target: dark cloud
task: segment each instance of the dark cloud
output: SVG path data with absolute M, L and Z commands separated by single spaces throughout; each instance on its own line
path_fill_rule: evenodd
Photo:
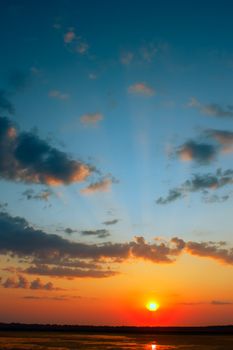
M 215 259 L 220 262 L 227 264 L 233 264 L 233 249 L 227 247 L 226 242 L 185 242 L 182 238 L 174 237 L 169 240 L 156 239 L 150 243 L 145 241 L 143 237 L 138 236 L 132 241 L 121 243 L 114 243 L 108 242 L 100 244 L 89 244 L 72 241 L 63 238 L 55 234 L 49 234 L 41 230 L 33 228 L 25 219 L 18 217 L 13 217 L 4 211 L 0 215 L 0 254 L 10 256 L 23 263 L 24 268 L 17 271 L 19 271 L 30 274 L 71 278 L 78 277 L 84 277 L 101 278 L 113 276 L 118 272 L 112 269 L 114 263 L 119 263 L 129 259 L 142 259 L 150 261 L 154 263 L 171 263 L 175 262 L 178 256 L 185 252 L 192 255 Z M 37 280 L 30 287 L 42 286 L 41 282 Z M 48 289 L 53 286 L 43 284 L 43 289 Z M 26 281 L 23 280 L 19 283 L 26 286 Z M 12 285 L 13 282 L 9 279 L 8 286 Z M 111 269 L 106 265 L 111 262 Z
M 38 265 L 36 266 L 31 266 L 24 271 L 24 272 L 35 275 L 49 276 L 60 277 L 73 278 L 77 277 L 82 278 L 104 278 L 113 276 L 117 274 L 117 272 L 109 270 L 86 269 L 73 268 L 63 267 L 62 266 L 50 267 L 46 265 Z
M 83 297 L 79 296 L 62 295 L 56 296 L 41 296 L 27 295 L 29 296 L 24 296 L 21 298 L 28 300 L 47 300 L 62 301 L 76 299 L 80 299 Z
M 108 230 L 104 229 L 100 229 L 96 230 L 87 230 L 81 231 L 81 234 L 84 236 L 95 236 L 99 238 L 105 238 L 110 236 L 110 234 Z
M 182 161 L 195 161 L 202 165 L 210 163 L 216 157 L 218 153 L 218 149 L 217 146 L 210 144 L 201 142 L 199 143 L 195 141 L 191 140 L 186 142 L 178 148 L 176 152 L 179 157 Z
M 167 197 L 161 197 L 155 201 L 158 204 L 167 204 L 178 199 L 183 197 L 189 193 L 201 191 L 204 195 L 203 200 L 207 202 L 208 198 L 213 200 L 220 201 L 225 201 L 230 198 L 230 195 L 216 196 L 217 197 L 208 196 L 208 190 L 216 190 L 225 186 L 233 184 L 233 170 L 229 169 L 222 171 L 221 169 L 217 169 L 217 171 L 213 174 L 208 173 L 202 175 L 198 174 L 194 174 L 190 180 L 186 180 L 182 185 L 176 188 L 169 190 Z
M 70 228 L 66 228 L 65 227 L 64 232 L 68 234 L 72 234 L 78 231 Z
M 53 194 L 53 193 L 50 189 L 46 189 L 36 193 L 33 189 L 26 189 L 22 194 L 22 196 L 26 198 L 28 200 L 37 200 L 48 201 L 49 199 Z
M 8 93 L 4 90 L 0 90 L 0 112 L 8 112 L 10 114 L 14 114 L 15 110 L 14 106 L 9 99 Z
M 233 116 L 233 106 L 231 105 L 226 106 L 225 108 L 220 105 L 216 103 L 204 104 L 200 103 L 196 98 L 191 98 L 189 104 L 188 102 L 188 107 L 195 108 L 197 109 L 203 114 L 210 116 L 222 118 L 232 118 Z
M 233 151 L 233 132 L 231 131 L 226 130 L 208 129 L 205 133 L 207 137 L 208 137 L 212 138 L 221 145 L 223 152 L 227 153 Z
M 21 275 L 18 275 L 16 278 L 12 277 L 7 278 L 2 284 L 3 287 L 6 288 L 26 289 L 43 290 L 51 291 L 54 290 L 61 290 L 59 289 L 54 287 L 52 282 L 42 283 L 40 279 L 38 278 L 30 282 L 27 278 Z
M 23 299 L 32 300 L 49 300 L 62 301 L 72 299 L 66 296 L 52 296 L 54 297 L 44 296 L 31 295 L 27 295 L 23 297 Z
M 168 197 L 163 198 L 163 197 L 158 198 L 156 201 L 157 204 L 166 204 L 174 201 L 182 197 L 183 195 L 182 190 L 178 188 L 179 189 L 173 189 L 169 190 L 169 192 L 167 196 Z
M 203 301 L 195 302 L 182 302 L 177 304 L 181 305 L 190 306 L 205 305 L 203 304 L 209 305 L 207 304 L 214 305 L 220 305 L 218 306 L 225 305 L 233 305 L 233 302 L 224 301 L 218 300 L 213 300 L 210 302 Z
M 233 265 L 233 248 L 229 249 L 228 250 L 225 246 L 225 242 L 191 242 L 191 241 L 186 243 L 186 251 L 190 254 L 197 256 L 204 257 L 208 257 L 219 261 L 223 263 L 229 264 Z
M 210 303 L 213 305 L 221 305 L 219 306 L 224 305 L 233 305 L 233 302 L 225 301 L 218 300 L 214 300 Z
M 109 225 L 114 225 L 118 223 L 120 221 L 118 219 L 114 219 L 112 220 L 108 220 L 104 222 L 103 223 L 103 224 L 108 226 Z
M 0 117 L 0 177 L 8 180 L 25 182 L 26 183 L 45 184 L 53 186 L 62 185 L 85 180 L 91 173 L 94 169 L 80 161 L 73 160 L 65 153 L 51 146 L 48 141 L 41 140 L 37 135 L 31 132 L 19 132 L 8 118 Z
M 38 278 L 34 280 L 33 280 L 30 285 L 30 289 L 37 289 L 35 290 L 40 289 L 41 291 L 41 289 L 50 291 L 52 290 L 56 290 L 56 287 L 55 289 L 52 282 L 48 282 L 44 284 L 43 284 L 39 278 Z
M 23 276 L 20 275 L 16 281 L 14 278 L 7 278 L 2 284 L 3 287 L 6 288 L 22 288 L 24 289 L 29 287 L 29 283 L 27 279 Z

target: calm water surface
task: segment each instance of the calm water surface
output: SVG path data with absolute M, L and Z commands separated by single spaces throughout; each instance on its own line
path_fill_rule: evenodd
M 73 349 L 82 350 L 116 350 L 120 349 L 125 350 L 129 350 L 133 349 L 138 350 L 220 350 L 233 350 L 233 336 L 211 336 L 203 335 L 201 336 L 177 335 L 106 335 L 55 333 L 42 333 L 4 332 L 0 332 L 0 350 L 7 350 L 75 350 Z

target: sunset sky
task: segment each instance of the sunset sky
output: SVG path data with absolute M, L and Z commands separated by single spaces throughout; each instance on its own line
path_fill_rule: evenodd
M 0 322 L 132 325 L 200 325 L 233 323 L 233 113 L 233 3 L 229 0 L 48 0 L 0 0 L 0 210 Z M 148 301 L 159 304 L 159 309 L 153 313 L 146 308 Z

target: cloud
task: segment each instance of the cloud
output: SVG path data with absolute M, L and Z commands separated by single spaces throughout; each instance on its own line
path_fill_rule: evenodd
M 66 234 L 70 234 L 69 235 L 74 233 L 78 231 L 73 229 L 72 229 L 68 227 L 64 229 L 64 231 Z
M 54 287 L 52 282 L 42 283 L 40 279 L 38 278 L 35 279 L 30 282 L 27 278 L 21 275 L 20 275 L 16 277 L 18 278 L 12 278 L 14 277 L 8 278 L 2 284 L 3 287 L 6 288 L 26 289 L 41 290 L 46 290 L 48 291 L 57 290 L 59 289 Z
M 72 30 L 68 31 L 64 34 L 64 42 L 67 44 L 71 43 L 76 37 L 75 32 Z
M 29 296 L 24 296 L 21 298 L 28 300 L 49 300 L 60 301 L 64 301 L 74 299 L 79 299 L 83 297 L 79 296 L 73 296 L 67 295 L 51 296 L 41 296 L 27 295 Z
M 39 265 L 35 266 L 32 266 L 26 269 L 25 270 L 24 272 L 35 275 L 50 276 L 56 277 L 77 278 L 104 278 L 113 276 L 117 274 L 117 272 L 109 270 L 88 269 L 70 268 L 59 266 L 53 267 L 49 267 L 46 265 L 37 266 Z
M 232 105 L 228 105 L 225 109 L 220 105 L 215 103 L 207 104 L 205 105 L 199 102 L 196 98 L 192 97 L 187 105 L 188 107 L 197 109 L 203 114 L 210 116 L 222 118 L 229 118 L 233 117 L 233 107 Z
M 210 163 L 216 156 L 218 152 L 218 148 L 214 145 L 206 143 L 201 142 L 199 143 L 195 141 L 191 140 L 186 142 L 178 148 L 176 152 L 179 157 L 182 161 L 195 161 L 203 165 L 206 164 Z
M 215 194 L 213 195 L 207 195 L 203 196 L 202 200 L 206 203 L 221 203 L 226 201 L 231 198 L 231 195 L 224 195 L 220 196 Z
M 57 288 L 54 288 L 53 284 L 52 282 L 42 283 L 40 279 L 38 278 L 34 280 L 30 283 L 30 289 L 39 290 L 49 290 L 47 291 L 57 290 Z
M 233 305 L 233 302 L 225 301 L 218 300 L 214 300 L 210 302 L 212 303 L 210 304 L 215 305 L 220 305 L 218 306 L 227 305 Z
M 118 219 L 114 219 L 112 220 L 108 220 L 102 223 L 105 225 L 114 225 L 120 221 Z
M 58 90 L 50 90 L 48 94 L 49 96 L 50 97 L 56 99 L 62 100 L 66 100 L 70 98 L 70 95 L 66 93 L 62 92 Z
M 129 85 L 128 91 L 131 95 L 132 94 L 140 95 L 149 96 L 147 97 L 152 96 L 155 94 L 155 90 L 151 87 L 146 84 L 146 83 L 143 82 L 139 82 L 134 84 L 130 86 Z
M 128 51 L 129 52 L 123 52 L 120 57 L 120 60 L 121 64 L 125 65 L 129 65 L 132 61 L 134 57 L 134 54 L 132 52 Z
M 16 280 L 13 278 L 7 278 L 2 284 L 3 287 L 6 288 L 22 288 L 24 289 L 29 287 L 29 283 L 27 279 L 23 276 L 19 275 L 21 276 L 18 276 L 18 280 Z
M 9 119 L 4 117 L 0 117 L 0 178 L 17 182 L 21 182 L 39 184 L 44 184 L 53 186 L 62 185 L 83 181 L 90 175 L 93 170 L 91 167 L 80 161 L 71 159 L 67 154 L 51 146 L 48 141 L 41 140 L 37 135 L 31 132 L 21 132 L 15 128 L 14 124 Z
M 186 243 L 186 250 L 189 254 L 201 257 L 208 257 L 216 260 L 226 264 L 233 264 L 233 248 L 229 249 L 225 248 L 222 247 L 225 246 L 225 242 L 191 242 L 191 241 Z
M 207 304 L 213 305 L 217 305 L 221 306 L 228 305 L 233 305 L 233 303 L 232 302 L 224 301 L 213 300 L 209 302 L 204 301 L 194 302 L 182 302 L 177 304 L 181 305 L 190 306 L 205 305 L 203 304 L 209 305 Z
M 46 189 L 41 191 L 37 193 L 32 189 L 26 189 L 22 194 L 22 196 L 26 198 L 28 200 L 37 200 L 48 201 L 49 199 L 53 194 L 53 193 L 50 189 Z
M 225 242 L 196 242 L 192 241 L 186 242 L 177 236 L 170 239 L 163 239 L 156 238 L 151 242 L 147 242 L 142 236 L 136 236 L 133 241 L 118 243 L 107 242 L 99 244 L 93 243 L 88 244 L 69 240 L 61 237 L 55 234 L 49 234 L 42 230 L 35 229 L 24 219 L 20 217 L 13 217 L 5 212 L 0 212 L 0 254 L 14 258 L 17 262 L 17 268 L 19 272 L 36 275 L 72 278 L 77 277 L 103 278 L 113 276 L 119 272 L 114 269 L 114 263 L 118 263 L 134 259 L 143 259 L 157 264 L 166 263 L 174 263 L 182 253 L 186 253 L 205 258 L 210 258 L 225 264 L 233 265 L 233 248 L 229 248 Z M 32 285 L 31 283 L 29 288 L 39 286 L 45 289 L 49 289 L 52 285 L 40 284 L 37 279 Z M 13 286 L 15 282 L 7 281 L 8 287 Z M 26 287 L 27 281 L 21 280 L 21 285 Z M 18 267 L 20 263 L 23 263 L 23 269 Z M 111 268 L 105 266 L 111 263 Z
M 222 146 L 223 150 L 224 153 L 228 153 L 233 152 L 233 132 L 231 131 L 225 130 L 209 129 L 205 131 L 206 136 L 212 138 Z
M 87 54 L 88 50 L 89 50 L 89 46 L 85 39 L 80 35 L 77 35 L 74 28 L 70 28 L 63 36 L 63 39 L 66 46 L 71 51 L 79 53 L 81 55 Z
M 144 46 L 140 48 L 140 52 L 143 59 L 145 61 L 149 63 L 152 62 L 152 61 L 161 48 L 161 47 L 158 46 L 152 43 L 149 44 Z
M 94 126 L 100 122 L 102 119 L 103 121 L 103 115 L 100 113 L 88 113 L 90 114 L 85 114 L 80 117 L 80 120 L 83 125 L 88 126 Z
M 98 78 L 97 74 L 93 73 L 89 73 L 88 76 L 89 79 L 92 80 L 96 80 Z
M 183 196 L 183 192 L 182 189 L 176 188 L 174 189 L 170 189 L 168 194 L 167 197 L 163 198 L 163 197 L 158 198 L 156 201 L 157 204 L 167 204 L 176 200 L 182 197 Z
M 98 192 L 109 192 L 113 183 L 118 183 L 118 181 L 116 179 L 108 177 L 107 177 L 91 184 L 85 188 L 80 191 L 81 193 L 85 195 L 89 195 L 94 194 Z
M 99 229 L 97 230 L 87 230 L 81 231 L 81 234 L 84 236 L 95 236 L 99 238 L 105 238 L 109 236 L 110 236 L 110 234 L 108 230 L 104 229 Z
M 225 186 L 233 184 L 233 170 L 229 169 L 222 171 L 221 169 L 217 169 L 217 171 L 213 174 L 208 173 L 206 174 L 193 174 L 191 179 L 187 180 L 180 186 L 176 188 L 170 189 L 168 194 L 165 198 L 161 197 L 156 200 L 156 204 L 167 204 L 183 197 L 189 193 L 196 192 L 201 192 L 205 195 L 203 198 L 205 202 L 207 198 L 211 199 L 207 196 L 209 190 L 214 191 L 212 190 L 217 190 Z M 213 200 L 220 201 L 224 201 L 230 198 L 229 194 L 224 196 L 212 198 Z
M 86 54 L 88 52 L 89 46 L 85 41 L 82 41 L 84 40 L 80 38 L 78 42 L 77 43 L 76 48 L 75 46 L 75 51 L 82 55 Z
M 3 90 L 0 90 L 0 112 L 8 112 L 10 114 L 14 114 L 15 112 L 15 110 L 14 106 L 10 101 L 7 92 Z

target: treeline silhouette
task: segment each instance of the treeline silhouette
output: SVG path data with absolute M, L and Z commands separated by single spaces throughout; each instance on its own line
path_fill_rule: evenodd
M 166 334 L 199 335 L 203 334 L 214 335 L 216 334 L 221 335 L 233 335 L 233 325 L 217 326 L 190 327 L 148 327 L 126 326 L 105 326 L 83 325 L 71 325 L 49 324 L 34 324 L 12 323 L 0 323 L 0 331 L 11 331 L 34 332 L 64 332 L 87 333 L 93 333 L 130 334 Z

